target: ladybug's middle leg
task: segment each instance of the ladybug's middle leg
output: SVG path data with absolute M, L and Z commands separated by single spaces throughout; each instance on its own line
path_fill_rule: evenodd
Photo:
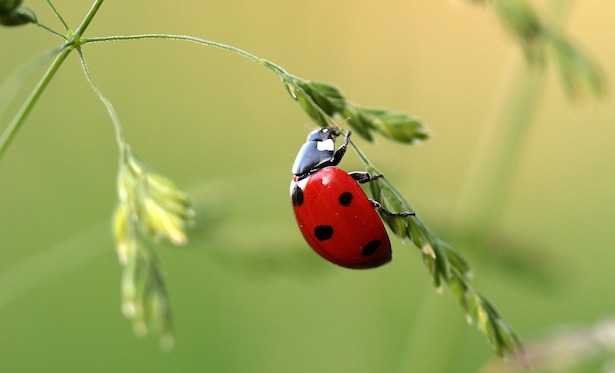
M 367 183 L 383 177 L 384 175 L 380 174 L 376 175 L 372 175 L 367 172 L 364 172 L 356 171 L 354 172 L 349 172 L 349 175 L 356 181 L 361 184 Z
M 416 216 L 415 212 L 409 211 L 393 212 L 385 208 L 382 204 L 377 201 L 370 199 L 370 201 L 374 207 L 375 208 L 381 213 L 388 216 L 395 217 L 401 217 Z

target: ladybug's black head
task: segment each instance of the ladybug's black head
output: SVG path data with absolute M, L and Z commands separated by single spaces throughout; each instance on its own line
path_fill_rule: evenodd
M 320 128 L 322 129 L 317 129 L 310 132 L 307 137 L 307 141 L 325 141 L 330 139 L 335 140 L 335 139 L 338 135 L 338 134 L 334 129 L 326 128 Z
M 306 141 L 301 148 L 298 153 L 292 168 L 292 171 L 295 176 L 304 177 L 332 160 L 335 150 L 335 140 L 339 133 L 335 129 L 327 128 L 322 128 L 310 132 Z

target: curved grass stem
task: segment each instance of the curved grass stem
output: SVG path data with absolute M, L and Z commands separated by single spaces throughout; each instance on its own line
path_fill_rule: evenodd
M 170 40 L 181 40 L 191 42 L 210 47 L 221 49 L 238 55 L 242 57 L 262 65 L 271 70 L 284 79 L 287 78 L 292 78 L 293 76 L 280 66 L 266 59 L 257 56 L 243 49 L 230 45 L 201 38 L 187 35 L 152 33 L 151 33 L 149 34 L 125 35 L 108 36 L 88 38 L 84 38 L 81 43 L 83 45 L 93 43 L 109 42 L 135 40 L 157 39 Z
M 78 48 L 78 52 L 83 72 L 91 88 L 98 98 L 104 105 L 110 117 L 114 127 L 116 139 L 120 153 L 120 157 L 124 156 L 127 145 L 123 133 L 123 127 L 116 110 L 110 100 L 104 95 L 95 82 L 90 71 L 82 50 Z

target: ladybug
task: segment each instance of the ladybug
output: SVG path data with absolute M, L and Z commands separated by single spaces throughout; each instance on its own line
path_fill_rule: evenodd
M 383 223 L 378 213 L 391 216 L 411 216 L 414 212 L 405 212 L 395 213 L 387 210 L 378 202 L 368 198 L 360 185 L 374 180 L 383 175 L 373 176 L 366 172 L 347 172 L 336 166 L 341 162 L 350 141 L 350 130 L 345 134 L 344 143 L 336 150 L 334 140 L 340 135 L 336 129 L 324 128 L 310 132 L 305 143 L 301 147 L 292 168 L 293 176 L 290 187 L 290 195 L 297 223 L 306 241 L 320 256 L 333 263 L 346 268 L 365 269 L 378 267 L 390 261 L 392 257 L 390 241 Z

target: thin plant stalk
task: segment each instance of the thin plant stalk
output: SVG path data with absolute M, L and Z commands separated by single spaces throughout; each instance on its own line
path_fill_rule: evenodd
M 20 109 L 9 124 L 7 128 L 0 134 L 0 160 L 12 142 L 15 136 L 24 123 L 38 101 L 55 75 L 73 49 L 75 42 L 78 43 L 81 37 L 88 27 L 98 11 L 104 2 L 104 0 L 95 0 L 93 4 L 75 33 L 72 40 L 72 44 L 69 44 L 54 60 L 38 83 L 28 97 Z
M 33 23 L 37 26 L 46 31 L 65 40 L 67 40 L 67 37 L 59 32 L 48 26 L 37 21 L 37 22 Z
M 83 72 L 91 88 L 105 107 L 113 124 L 117 143 L 120 154 L 120 158 L 124 157 L 127 145 L 123 133 L 123 127 L 116 110 L 111 102 L 102 92 L 94 80 L 91 73 L 83 52 L 81 49 L 78 49 L 79 56 Z
M 57 9 L 53 3 L 53 1 L 51 0 L 46 0 L 47 3 L 52 10 L 55 15 L 65 28 L 65 31 L 69 31 L 70 29 L 67 23 L 64 18 Z
M 12 73 L 0 83 L 0 117 L 3 117 L 6 110 L 9 105 L 15 98 L 23 86 L 25 81 L 34 71 L 50 64 L 58 54 L 66 48 L 63 46 L 59 48 L 54 48 L 49 50 L 34 57 L 29 61 L 14 69 Z
M 90 9 L 86 14 L 83 20 L 78 27 L 75 32 L 75 40 L 78 40 L 85 32 L 96 15 L 98 11 L 103 4 L 105 0 L 95 0 Z
M 70 53 L 71 49 L 67 48 L 56 57 L 17 113 L 7 127 L 0 135 L 0 158 L 3 156 L 8 147 L 12 142 L 15 136 L 24 123 L 45 90 L 55 75 Z
M 282 67 L 266 59 L 257 56 L 243 49 L 226 44 L 192 36 L 173 34 L 149 33 L 151 34 L 125 35 L 108 36 L 100 37 L 86 38 L 81 41 L 83 45 L 93 43 L 121 41 L 151 39 L 182 40 L 228 51 L 229 52 L 234 53 L 254 62 L 261 64 L 273 71 L 281 77 L 287 78 L 292 76 Z

